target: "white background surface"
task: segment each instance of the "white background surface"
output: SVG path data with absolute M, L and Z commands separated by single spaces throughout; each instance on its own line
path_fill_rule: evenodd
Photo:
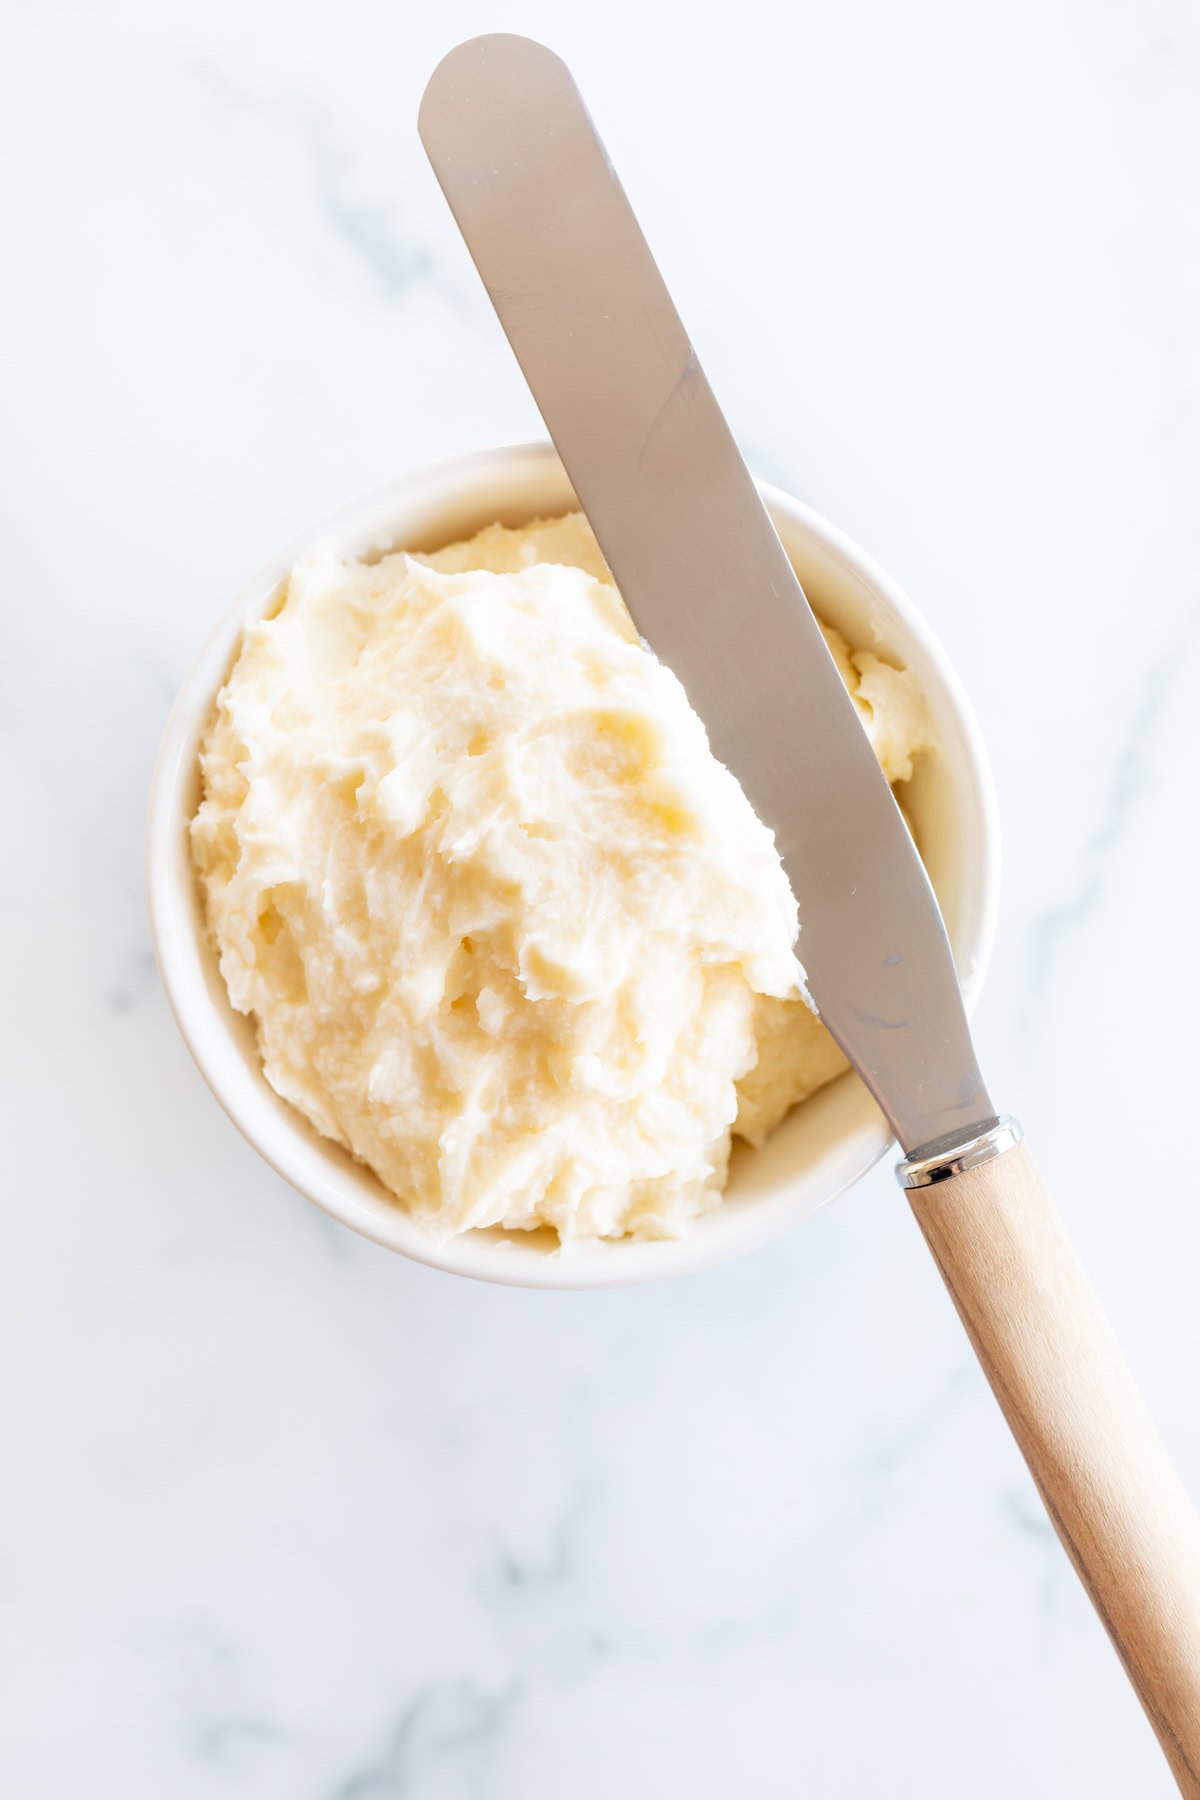
M 998 7 L 740 4 L 726 14 L 617 0 L 605 8 L 225 1 L 193 5 L 6 5 L 0 66 L 3 648 L 0 664 L 2 1240 L 0 1270 L 0 1787 L 15 1796 L 286 1800 L 608 1800 L 608 1796 L 1166 1797 L 1172 1790 L 1147 1728 L 1058 1549 L 886 1169 L 778 1247 L 671 1288 L 568 1297 L 481 1289 L 411 1267 L 332 1226 L 261 1166 L 211 1101 L 175 1032 L 152 970 L 139 869 L 145 785 L 171 694 L 215 616 L 264 554 L 347 493 L 410 462 L 538 430 L 536 418 L 419 149 L 413 119 L 423 79 L 454 40 L 497 25 L 541 35 L 570 58 L 751 462 L 848 529 L 907 586 L 956 657 L 993 749 L 1008 850 L 1000 942 L 977 1027 L 995 1093 L 1021 1115 L 1186 1478 L 1200 1489 L 1194 1044 L 1198 604 L 1200 29 L 1187 5 L 1025 0 Z

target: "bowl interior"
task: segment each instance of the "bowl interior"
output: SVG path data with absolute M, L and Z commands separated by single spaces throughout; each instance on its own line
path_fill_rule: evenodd
M 318 549 L 344 554 L 437 548 L 496 520 L 515 525 L 577 504 L 565 473 L 549 445 L 484 452 L 392 482 L 355 500 L 286 548 L 249 586 L 222 621 L 180 694 L 168 727 L 155 778 L 148 843 L 151 914 L 162 972 L 176 1017 L 203 1074 L 236 1124 L 281 1175 L 332 1215 L 376 1240 L 433 1266 L 483 1279 L 538 1286 L 598 1287 L 656 1278 L 705 1266 L 768 1240 L 836 1196 L 876 1162 L 892 1140 L 882 1117 L 857 1078 L 847 1074 L 797 1108 L 761 1150 L 736 1149 L 724 1203 L 677 1242 L 589 1242 L 560 1253 L 552 1234 L 476 1231 L 440 1243 L 414 1222 L 368 1170 L 315 1132 L 272 1091 L 262 1074 L 252 1024 L 231 1008 L 210 942 L 188 854 L 187 826 L 199 802 L 198 747 L 218 689 L 232 664 L 244 625 L 268 609 L 298 554 Z M 995 835 L 987 770 L 970 713 L 941 650 L 904 595 L 843 536 L 786 495 L 763 488 L 774 522 L 812 605 L 853 644 L 915 671 L 933 712 L 939 752 L 922 759 L 904 795 L 945 917 L 969 1005 L 981 980 L 993 926 Z

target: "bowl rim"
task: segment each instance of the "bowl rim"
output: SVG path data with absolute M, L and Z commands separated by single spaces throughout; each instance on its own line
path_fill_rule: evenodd
M 335 1182 L 298 1171 L 288 1144 L 309 1146 L 313 1129 L 296 1113 L 281 1132 L 264 1134 L 247 1118 L 234 1055 L 224 1062 L 214 1040 L 222 1034 L 228 1044 L 232 1013 L 219 1034 L 208 1030 L 184 966 L 186 944 L 199 957 L 193 897 L 171 871 L 183 787 L 195 774 L 195 748 L 247 613 L 325 533 L 338 530 L 359 514 L 365 516 L 425 484 L 443 489 L 461 484 L 464 504 L 485 478 L 514 472 L 522 463 L 561 476 L 561 465 L 552 443 L 537 439 L 489 446 L 414 465 L 353 495 L 293 537 L 259 567 L 221 614 L 181 684 L 163 730 L 150 784 L 145 846 L 148 910 L 156 960 L 175 1022 L 206 1083 L 242 1136 L 286 1182 L 340 1223 L 427 1267 L 503 1285 L 563 1289 L 608 1288 L 691 1273 L 743 1254 L 773 1240 L 856 1184 L 884 1156 L 895 1140 L 880 1113 L 877 1133 L 856 1166 L 815 1205 L 746 1210 L 740 1230 L 717 1235 L 700 1231 L 672 1240 L 623 1240 L 608 1247 L 604 1258 L 581 1259 L 567 1252 L 506 1259 L 507 1244 L 478 1232 L 441 1240 L 427 1233 L 398 1202 L 373 1210 Z M 954 718 L 979 831 L 973 911 L 962 987 L 969 1011 L 979 993 L 993 947 L 999 903 L 999 822 L 993 777 L 979 724 L 953 665 L 936 634 L 902 588 L 854 540 L 811 508 L 771 483 L 756 482 L 770 512 L 785 516 L 876 597 L 918 644 L 935 675 Z

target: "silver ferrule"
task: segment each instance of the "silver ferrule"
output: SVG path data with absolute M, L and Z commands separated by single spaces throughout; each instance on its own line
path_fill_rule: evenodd
M 1018 1145 L 1024 1135 L 1020 1123 L 1011 1115 L 1002 1115 L 995 1119 L 976 1123 L 965 1138 L 945 1137 L 922 1147 L 896 1166 L 897 1177 L 902 1187 L 909 1189 L 926 1187 L 946 1181 L 963 1172 L 978 1167 Z

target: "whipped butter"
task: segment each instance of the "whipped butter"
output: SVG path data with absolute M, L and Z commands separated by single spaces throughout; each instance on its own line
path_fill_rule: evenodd
M 267 1080 L 318 1129 L 367 1163 L 400 1201 L 439 1235 L 492 1225 L 576 1235 L 676 1235 L 721 1197 L 733 1132 L 759 1142 L 791 1107 L 847 1066 L 800 996 L 796 906 L 770 834 L 709 743 L 676 678 L 639 640 L 584 518 L 578 514 L 514 530 L 496 526 L 426 558 L 395 554 L 372 563 L 308 557 L 295 567 L 273 616 L 249 627 L 202 745 L 203 799 L 191 828 L 193 856 L 232 1005 L 254 1018 Z M 915 680 L 825 633 L 890 781 L 906 780 L 930 730 Z

